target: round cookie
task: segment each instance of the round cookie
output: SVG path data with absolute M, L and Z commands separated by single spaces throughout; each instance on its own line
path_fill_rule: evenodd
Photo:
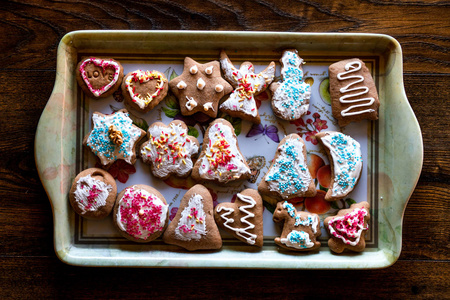
M 123 96 L 127 104 L 132 108 L 145 113 L 152 109 L 162 101 L 167 94 L 169 88 L 167 79 L 164 74 L 155 70 L 151 71 L 137 70 L 130 72 L 125 76 L 121 86 Z
M 116 204 L 114 210 L 114 222 L 122 236 L 134 242 L 145 243 L 152 241 L 159 237 L 164 231 L 168 224 L 169 217 L 168 210 L 169 207 L 164 197 L 155 189 L 146 185 L 135 185 L 126 188 L 119 193 L 116 200 Z
M 90 168 L 79 173 L 74 180 L 69 193 L 69 202 L 76 213 L 85 218 L 90 219 L 102 219 L 109 215 L 113 208 L 117 192 L 117 187 L 114 179 L 107 171 L 97 168 Z
M 113 59 L 109 58 L 101 58 L 89 57 L 79 62 L 76 69 L 76 78 L 79 85 L 86 94 L 94 98 L 103 98 L 112 95 L 121 85 L 123 78 L 123 68 L 121 64 Z

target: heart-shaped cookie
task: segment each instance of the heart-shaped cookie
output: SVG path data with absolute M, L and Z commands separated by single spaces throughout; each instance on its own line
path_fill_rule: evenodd
M 78 83 L 85 93 L 95 98 L 106 97 L 115 92 L 121 84 L 123 77 L 123 68 L 121 64 L 113 59 L 106 59 L 91 57 L 79 62 L 77 69 L 77 79 Z
M 147 112 L 153 108 L 162 101 L 167 94 L 168 90 L 168 81 L 164 74 L 155 70 L 151 71 L 137 70 L 130 72 L 125 76 L 121 86 L 122 92 L 127 104 L 138 111 Z
M 234 203 L 221 203 L 216 206 L 214 213 L 214 217 L 218 225 L 225 230 L 230 233 L 238 239 L 250 245 L 261 247 L 263 246 L 263 205 L 262 200 L 258 192 L 253 189 L 247 189 L 236 195 L 236 199 Z

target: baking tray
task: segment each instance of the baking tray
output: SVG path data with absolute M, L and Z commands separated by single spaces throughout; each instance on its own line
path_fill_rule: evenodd
M 255 32 L 154 31 L 75 31 L 64 36 L 59 45 L 57 56 L 57 74 L 54 89 L 40 119 L 36 134 L 35 149 L 36 163 L 40 178 L 51 202 L 54 220 L 54 245 L 57 256 L 67 264 L 91 266 L 174 267 L 195 267 L 208 268 L 353 269 L 380 268 L 392 265 L 400 255 L 402 240 L 402 221 L 404 210 L 421 172 L 423 157 L 423 148 L 420 128 L 404 92 L 401 49 L 399 43 L 390 36 L 375 34 L 336 34 Z M 345 127 L 343 131 L 350 134 L 363 144 L 365 156 L 365 167 L 362 180 L 348 202 L 342 201 L 343 207 L 354 201 L 370 201 L 372 217 L 367 249 L 362 253 L 333 254 L 326 245 L 326 237 L 322 238 L 322 246 L 317 253 L 298 253 L 282 251 L 273 243 L 273 237 L 279 228 L 270 222 L 271 200 L 265 202 L 264 246 L 261 250 L 240 243 L 223 233 L 224 245 L 220 251 L 188 252 L 180 248 L 157 241 L 144 245 L 129 242 L 114 232 L 111 219 L 98 222 L 85 220 L 74 213 L 68 202 L 68 190 L 78 171 L 96 165 L 93 156 L 80 146 L 82 138 L 89 129 L 91 112 L 95 110 L 109 113 L 124 106 L 118 95 L 97 101 L 86 97 L 78 87 L 75 78 L 75 66 L 83 56 L 112 57 L 124 63 L 125 73 L 136 67 L 165 71 L 169 77 L 181 73 L 184 56 L 190 56 L 202 63 L 218 58 L 220 49 L 225 49 L 235 65 L 247 60 L 252 61 L 258 70 L 273 60 L 278 61 L 282 50 L 295 47 L 307 64 L 304 66 L 305 78 L 311 77 L 313 93 L 327 77 L 326 65 L 341 59 L 359 57 L 369 66 L 377 86 L 381 102 L 378 121 L 367 121 Z M 229 196 L 242 187 L 254 187 L 263 176 L 273 155 L 276 144 L 263 133 L 250 137 L 251 123 L 241 122 L 238 126 L 241 132 L 238 138 L 243 152 L 247 157 L 245 147 L 267 148 L 266 165 L 257 170 L 255 182 L 246 182 L 240 187 L 230 188 L 229 194 L 218 187 L 210 186 L 218 195 L 217 201 L 229 201 Z M 149 174 L 148 169 L 139 162 L 125 184 L 119 183 L 118 190 L 135 183 L 147 183 L 159 189 L 174 208 L 184 192 L 181 183 L 160 183 Z M 132 112 L 135 122 L 143 126 L 159 119 L 167 122 L 176 115 L 176 103 L 168 98 L 147 115 Z M 262 119 L 263 124 L 278 127 L 280 138 L 294 130 L 307 134 L 303 125 L 281 121 L 270 116 L 269 102 L 262 98 L 260 111 L 267 114 Z M 327 120 L 326 103 L 316 94 L 317 106 L 311 105 L 311 115 L 321 114 L 321 119 Z M 310 139 L 307 148 L 311 154 L 326 160 Z M 327 130 L 337 129 L 334 119 L 328 117 Z M 322 219 L 336 211 L 336 207 L 320 215 Z M 304 201 L 296 204 L 299 209 L 306 206 Z M 199 135 L 202 128 L 196 124 Z M 267 143 L 267 147 L 255 146 Z

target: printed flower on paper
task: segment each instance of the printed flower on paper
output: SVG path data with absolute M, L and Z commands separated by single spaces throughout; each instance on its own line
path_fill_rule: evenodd
M 178 207 L 173 207 L 170 212 L 169 219 L 171 221 L 173 220 L 176 215 L 177 211 L 178 211 Z
M 320 119 L 320 114 L 316 112 L 313 114 L 311 119 L 311 113 L 309 110 L 304 117 L 294 121 L 290 121 L 290 123 L 296 126 L 298 132 L 306 141 L 310 142 L 314 145 L 317 145 L 318 143 L 317 139 L 315 138 L 315 134 L 325 129 L 328 129 L 327 120 Z
M 136 171 L 134 165 L 129 164 L 123 160 L 116 160 L 107 171 L 113 176 L 113 178 L 118 180 L 118 181 L 122 183 L 126 183 L 128 181 L 129 177 L 130 174 L 134 174 Z M 102 165 L 98 162 L 97 161 L 95 167 L 100 168 L 102 168 Z

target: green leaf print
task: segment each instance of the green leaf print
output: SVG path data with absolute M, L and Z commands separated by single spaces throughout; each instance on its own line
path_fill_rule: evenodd
M 276 206 L 274 206 L 265 201 L 263 201 L 263 204 L 266 209 L 271 213 L 273 214 L 276 208 Z
M 188 135 L 193 136 L 197 138 L 199 135 L 198 131 L 195 127 L 189 126 L 188 127 Z
M 345 201 L 349 207 L 353 204 L 357 202 L 356 201 L 350 198 L 346 198 L 348 199 L 345 199 Z
M 174 118 L 179 112 L 179 110 L 177 109 L 173 110 L 165 107 L 162 107 L 162 109 L 167 117 L 170 118 Z
M 234 128 L 236 136 L 239 136 L 240 132 L 241 134 L 241 130 L 242 120 L 239 118 L 234 118 L 228 115 L 225 115 L 223 118 L 230 122 Z
M 330 206 L 334 209 L 339 209 L 338 204 L 337 206 L 336 201 L 335 203 L 334 201 L 330 203 Z
M 173 69 L 172 72 L 170 76 L 170 79 L 168 80 L 171 80 L 177 77 L 178 75 Z
M 165 98 L 166 103 L 167 107 L 171 108 L 172 109 L 179 109 L 179 105 L 177 100 L 176 100 L 174 96 L 170 95 L 167 95 Z

